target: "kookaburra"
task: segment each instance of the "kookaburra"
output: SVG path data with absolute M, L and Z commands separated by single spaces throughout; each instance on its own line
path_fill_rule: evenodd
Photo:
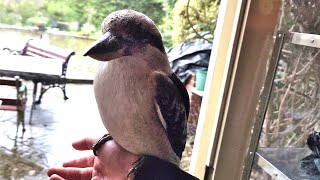
M 103 62 L 94 79 L 94 91 L 100 115 L 104 125 L 108 132 L 117 143 L 129 152 L 139 155 L 151 155 L 178 165 L 185 147 L 187 132 L 187 120 L 189 112 L 189 96 L 183 84 L 171 70 L 162 40 L 161 34 L 152 20 L 142 13 L 131 10 L 121 10 L 112 13 L 106 17 L 102 24 L 102 30 L 103 36 L 93 44 L 84 55 Z

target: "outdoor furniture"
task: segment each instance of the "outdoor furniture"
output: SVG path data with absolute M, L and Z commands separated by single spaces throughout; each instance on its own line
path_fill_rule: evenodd
M 22 79 L 33 82 L 34 84 L 32 101 L 32 105 L 30 113 L 30 118 L 29 122 L 31 125 L 32 119 L 32 115 L 36 102 L 36 97 L 37 93 L 38 83 L 45 84 L 49 84 L 64 85 L 64 87 L 67 83 L 80 84 L 92 84 L 94 80 L 90 79 L 71 79 L 64 77 L 60 76 L 61 72 L 60 66 L 60 62 L 56 61 L 52 61 L 52 59 L 40 57 L 27 56 L 13 55 L 7 55 L 3 56 L 0 56 L 0 76 L 9 77 L 13 77 L 18 76 Z
M 54 84 L 54 80 L 58 80 L 60 77 L 60 71 L 59 67 L 61 67 L 59 61 L 52 61 L 52 59 L 40 57 L 25 56 L 15 55 L 9 55 L 5 56 L 0 56 L 0 76 L 11 77 L 19 76 L 21 78 L 25 80 L 31 80 L 34 84 L 33 92 L 32 103 L 30 114 L 29 123 L 31 124 L 32 120 L 33 110 L 35 108 L 37 91 L 38 87 L 38 83 L 44 84 L 48 83 L 50 84 Z
M 23 133 L 25 130 L 25 125 L 24 121 L 25 113 L 27 98 L 27 90 L 25 86 L 22 86 L 22 82 L 20 78 L 18 76 L 14 78 L 5 78 L 1 77 L 0 80 L 0 86 L 3 87 L 3 91 L 9 90 L 13 91 L 14 97 L 4 97 L 4 94 L 7 94 L 0 91 L 0 102 L 1 102 L 0 106 L 0 110 L 13 111 L 17 111 L 17 132 L 20 124 L 21 122 L 23 127 Z M 11 88 L 4 88 L 4 86 L 9 87 L 13 87 Z
M 73 50 L 69 50 L 54 46 L 39 40 L 30 39 L 27 42 L 21 53 L 22 56 L 27 56 L 40 57 L 48 59 L 51 59 L 52 61 L 59 62 L 59 66 L 57 67 L 53 67 L 47 66 L 51 69 L 52 68 L 56 68 L 60 70 L 60 75 L 59 73 L 60 78 L 62 78 L 66 77 L 68 63 L 72 55 L 76 54 Z M 39 105 L 41 102 L 41 100 L 44 93 L 49 89 L 55 87 L 59 87 L 62 91 L 64 95 L 64 99 L 67 100 L 68 98 L 66 95 L 66 84 L 61 84 L 53 83 L 49 81 L 42 81 L 41 84 L 41 90 L 39 98 L 37 102 Z M 46 63 L 49 61 L 46 61 L 42 63 Z

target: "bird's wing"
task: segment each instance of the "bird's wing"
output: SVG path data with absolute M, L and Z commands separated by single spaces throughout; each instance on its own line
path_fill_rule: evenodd
M 155 78 L 156 82 L 156 107 L 158 111 L 159 117 L 166 130 L 168 138 L 172 148 L 178 157 L 181 158 L 182 154 L 185 147 L 187 132 L 187 120 L 189 113 L 190 104 L 189 103 L 189 97 L 187 91 L 182 83 L 173 72 L 170 76 L 168 76 L 161 74 L 157 74 Z

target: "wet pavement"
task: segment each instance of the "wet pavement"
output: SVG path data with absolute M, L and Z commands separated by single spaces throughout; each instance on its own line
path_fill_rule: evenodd
M 26 124 L 26 131 L 23 135 L 21 126 L 16 137 L 16 112 L 6 111 L 0 111 L 0 179 L 33 179 L 48 179 L 46 172 L 48 167 L 57 166 L 61 166 L 62 162 L 83 156 L 93 152 L 79 152 L 72 149 L 71 143 L 74 141 L 84 137 L 98 137 L 105 133 L 106 131 L 101 121 L 95 102 L 92 85 L 75 85 L 67 84 L 67 92 L 68 100 L 64 102 L 62 93 L 59 88 L 54 88 L 47 91 L 43 97 L 41 104 L 36 106 L 33 114 L 31 126 L 29 123 L 29 116 L 31 101 L 28 101 L 25 120 Z M 28 98 L 31 99 L 33 84 L 27 82 L 28 90 Z

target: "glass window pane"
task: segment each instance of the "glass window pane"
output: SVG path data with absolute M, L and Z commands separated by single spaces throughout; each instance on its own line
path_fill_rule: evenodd
M 306 35 L 305 45 L 300 45 L 292 43 L 291 38 L 286 38 L 282 47 L 275 74 L 270 95 L 270 99 L 267 105 L 267 109 L 263 121 L 263 126 L 260 135 L 259 144 L 257 150 L 253 167 L 251 173 L 251 179 L 320 179 L 320 156 L 313 154 L 306 144 L 308 138 L 311 133 L 315 131 L 320 132 L 320 50 L 314 40 Z M 282 0 L 281 16 L 277 29 L 286 32 L 301 32 L 307 34 L 320 34 L 320 10 L 320 1 L 312 0 L 303 0 L 299 1 L 287 0 Z M 320 135 L 318 144 L 320 148 Z M 308 46 L 313 43 L 313 47 Z
M 319 171 L 315 170 L 311 172 L 313 166 L 307 167 L 303 161 L 310 158 L 311 151 L 306 146 L 306 141 L 310 133 L 316 130 L 320 131 L 320 121 L 318 120 L 320 116 L 320 103 L 319 99 L 320 95 L 320 69 L 320 49 L 312 47 L 308 47 L 289 43 L 284 43 L 281 53 L 272 87 L 271 96 L 268 104 L 268 108 L 265 116 L 262 131 L 260 135 L 259 146 L 257 152 L 270 163 L 281 171 L 285 175 L 291 179 L 297 179 L 306 178 L 310 176 L 319 175 Z

